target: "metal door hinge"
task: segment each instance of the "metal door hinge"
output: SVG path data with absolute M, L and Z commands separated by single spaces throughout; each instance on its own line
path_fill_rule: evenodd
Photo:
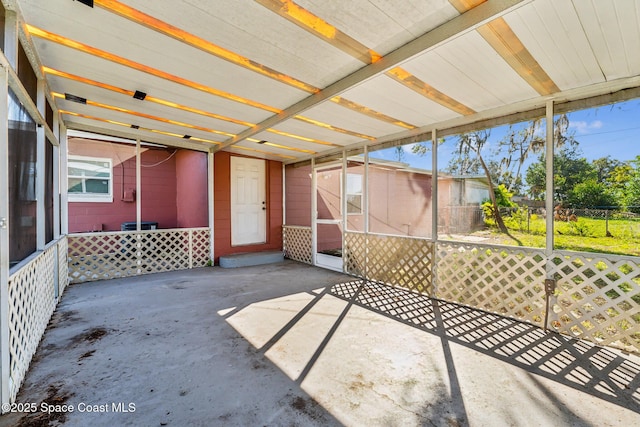
M 7 227 L 7 219 L 5 218 L 0 218 L 0 229 L 6 229 Z

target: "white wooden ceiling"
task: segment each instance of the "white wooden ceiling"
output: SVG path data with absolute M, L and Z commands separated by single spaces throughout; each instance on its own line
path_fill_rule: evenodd
M 616 88 L 637 86 L 640 73 L 640 0 L 360 0 L 338 1 L 312 0 L 101 0 L 2 0 L 7 7 L 18 11 L 24 34 L 42 68 L 53 101 L 67 127 L 204 150 L 225 150 L 290 162 L 357 144 L 388 141 L 414 135 L 432 129 L 520 111 L 526 106 L 541 106 L 549 99 L 604 94 Z M 87 99 L 86 105 L 64 99 L 64 93 Z M 135 90 L 146 93 L 144 101 L 132 98 Z

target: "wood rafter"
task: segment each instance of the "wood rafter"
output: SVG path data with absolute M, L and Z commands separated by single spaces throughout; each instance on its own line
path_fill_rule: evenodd
M 282 113 L 270 117 L 255 126 L 224 142 L 219 149 L 224 149 L 295 116 L 312 107 L 338 96 L 343 92 L 367 80 L 375 77 L 409 59 L 432 49 L 451 39 L 467 31 L 471 31 L 486 22 L 502 15 L 519 6 L 524 0 L 501 0 L 499 1 L 488 1 L 428 32 L 390 53 L 381 59 L 366 66 L 323 89 L 318 93 L 310 96 L 285 109 Z
M 269 77 L 277 81 L 291 86 L 309 93 L 315 93 L 321 90 L 311 85 L 301 81 L 293 77 L 277 71 L 243 56 L 217 45 L 177 27 L 176 27 L 115 0 L 94 0 L 94 5 L 113 13 L 172 38 L 239 66 Z
M 382 58 L 380 54 L 362 44 L 344 32 L 298 5 L 290 0 L 255 0 L 255 1 L 326 42 L 359 60 L 367 64 L 375 63 Z M 443 93 L 400 67 L 396 67 L 386 73 L 389 77 L 433 101 L 462 115 L 469 115 L 475 113 L 475 111 Z M 381 115 L 378 119 L 395 124 L 402 122 L 396 119 L 388 120 L 388 116 Z M 375 118 L 370 109 L 352 108 L 356 111 L 363 112 Z M 338 104 L 351 108 L 349 105 L 357 106 L 354 102 Z
M 192 81 L 119 56 L 105 51 L 47 31 L 31 25 L 26 24 L 25 27 L 30 35 L 55 43 L 128 67 L 178 84 L 245 105 L 264 110 L 277 114 L 281 112 L 280 109 L 251 100 Z
M 487 0 L 449 0 L 449 3 L 460 13 L 464 13 L 485 2 Z
M 503 18 L 498 18 L 478 28 L 477 31 L 516 72 L 533 88 L 541 95 L 549 95 L 561 91 L 556 84 L 535 59 Z

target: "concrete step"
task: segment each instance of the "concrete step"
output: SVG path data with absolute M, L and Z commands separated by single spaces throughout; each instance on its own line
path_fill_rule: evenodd
M 219 266 L 225 268 L 232 268 L 243 267 L 275 263 L 284 261 L 284 257 L 282 251 L 262 251 L 264 252 L 244 253 L 222 256 L 219 259 Z

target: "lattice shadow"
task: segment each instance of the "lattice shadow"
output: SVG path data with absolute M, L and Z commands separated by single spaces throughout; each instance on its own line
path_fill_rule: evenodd
M 354 304 L 458 344 L 581 391 L 640 413 L 640 365 L 587 341 L 569 338 L 554 332 L 547 332 L 533 325 L 463 306 L 430 298 L 414 292 L 380 283 L 364 281 L 354 281 L 333 286 L 329 293 L 336 297 L 350 301 Z

